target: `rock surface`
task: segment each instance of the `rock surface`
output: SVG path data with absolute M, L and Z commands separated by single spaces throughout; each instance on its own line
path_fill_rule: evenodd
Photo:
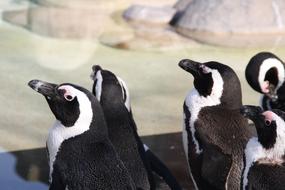
M 176 0 L 143 0 L 145 1 L 137 0 L 32 0 L 35 2 L 41 5 L 48 6 L 54 6 L 80 8 L 92 8 L 97 7 L 95 8 L 102 7 L 106 7 L 104 8 L 110 7 L 114 7 L 112 8 L 117 9 L 123 6 L 127 6 L 130 4 L 136 4 L 147 5 L 156 6 L 160 7 L 163 4 L 173 5 L 174 4 Z
M 233 37 L 237 42 L 245 36 L 243 35 L 251 35 L 256 37 L 257 33 L 263 37 L 260 38 L 261 42 L 264 36 L 261 35 L 276 34 L 285 34 L 285 11 L 285 2 L 281 0 L 253 0 L 249 1 L 243 0 L 232 1 L 220 0 L 194 0 L 186 9 L 177 21 L 175 25 L 179 33 L 203 42 L 207 42 L 213 38 L 213 34 L 219 38 L 224 35 L 227 36 L 238 35 Z
M 104 14 L 100 14 L 101 10 L 92 10 L 70 9 L 50 7 L 36 7 L 20 11 L 8 11 L 3 13 L 3 19 L 17 25 L 24 26 L 31 31 L 39 34 L 45 36 L 60 38 L 96 38 L 101 34 L 104 27 L 105 22 L 104 22 L 107 18 Z
M 174 8 L 179 11 L 184 11 L 193 0 L 179 0 L 175 3 Z
M 177 11 L 173 8 L 169 6 L 162 7 L 158 7 L 139 5 L 133 5 L 127 9 L 124 13 L 123 15 L 125 19 L 133 23 L 137 23 L 137 24 L 141 23 L 148 24 L 156 24 L 165 25 L 169 23 L 176 12 Z

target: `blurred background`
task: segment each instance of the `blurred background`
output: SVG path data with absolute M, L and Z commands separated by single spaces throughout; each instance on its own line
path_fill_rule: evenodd
M 139 133 L 147 145 L 166 163 L 185 189 L 192 189 L 192 183 L 189 176 L 181 142 L 182 116 L 182 105 L 187 92 L 192 88 L 193 77 L 179 68 L 177 63 L 182 59 L 187 58 L 203 62 L 214 60 L 231 66 L 239 76 L 242 86 L 244 104 L 259 104 L 259 95 L 251 89 L 245 80 L 244 71 L 246 65 L 252 56 L 261 51 L 271 51 L 281 58 L 285 55 L 285 26 L 285 2 L 281 0 L 238 0 L 234 1 L 214 0 L 72 0 L 0 0 L 0 80 L 1 84 L 0 97 L 0 183 L 3 190 L 33 189 L 40 190 L 48 189 L 48 167 L 46 159 L 45 144 L 49 128 L 52 126 L 54 119 L 43 97 L 33 91 L 26 85 L 30 79 L 40 79 L 56 83 L 71 82 L 85 87 L 91 90 L 92 84 L 90 77 L 92 65 L 97 64 L 112 71 L 123 79 L 129 87 L 133 112 Z

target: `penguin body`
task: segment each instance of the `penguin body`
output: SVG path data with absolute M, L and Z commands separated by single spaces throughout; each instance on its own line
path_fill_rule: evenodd
M 137 128 L 132 114 L 130 102 L 130 95 L 126 83 L 119 77 L 107 70 L 103 70 L 99 65 L 94 65 L 91 77 L 94 81 L 93 92 L 100 102 L 103 108 L 108 126 L 110 138 L 119 154 L 132 175 L 133 178 L 138 188 L 145 189 L 155 189 L 156 185 L 152 171 L 156 172 L 159 176 L 163 178 L 167 184 L 171 189 L 180 190 L 180 186 L 167 167 L 155 156 L 147 146 L 143 144 L 137 132 Z
M 260 105 L 262 106 L 264 110 L 279 109 L 285 111 L 285 86 L 284 82 L 285 78 L 285 66 L 283 61 L 275 55 L 269 52 L 260 52 L 251 58 L 245 70 L 245 74 L 247 81 L 252 88 L 256 91 L 262 94 L 260 101 Z
M 120 157 L 124 163 L 136 185 L 137 188 L 146 190 L 155 188 L 154 180 L 151 172 L 149 163 L 146 161 L 146 157 L 144 151 L 144 147 L 137 133 L 137 131 L 132 115 L 129 102 L 128 90 L 124 82 L 118 77 L 111 72 L 107 70 L 103 70 L 100 66 L 94 66 L 93 69 L 92 79 L 94 80 L 93 93 L 97 98 L 101 105 L 103 109 L 107 124 L 108 127 L 109 137 Z
M 284 184 L 285 176 L 285 113 L 279 110 L 266 111 L 262 111 L 261 107 L 251 106 L 244 106 L 242 109 L 242 113 L 247 117 L 254 122 L 256 129 L 257 133 L 257 137 L 252 137 L 248 142 L 246 148 L 244 152 L 244 161 L 245 163 L 242 176 L 242 184 L 241 189 L 246 190 L 251 190 L 255 189 L 264 190 L 284 190 L 285 188 Z
M 29 81 L 29 86 L 43 95 L 46 99 L 52 112 L 56 118 L 54 126 L 50 129 L 47 142 L 50 170 L 50 189 L 53 190 L 76 190 L 80 189 L 84 190 L 113 189 L 135 189 L 135 186 L 129 174 L 116 152 L 108 137 L 107 129 L 103 114 L 100 105 L 94 96 L 84 88 L 69 83 L 58 85 L 36 80 Z
M 186 97 L 183 108 L 184 112 L 183 141 L 185 152 L 187 156 L 190 172 L 193 181 L 196 189 L 240 189 L 240 177 L 243 164 L 243 149 L 250 136 L 250 131 L 246 128 L 247 122 L 240 114 L 239 111 L 241 104 L 241 89 L 239 79 L 231 68 L 220 63 L 214 62 L 200 63 L 189 60 L 182 60 L 178 65 L 194 76 L 194 88 L 190 91 Z

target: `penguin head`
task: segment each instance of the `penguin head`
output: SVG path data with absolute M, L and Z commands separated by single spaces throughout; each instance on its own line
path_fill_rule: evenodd
M 281 144 L 283 148 L 285 146 L 283 142 L 284 142 L 285 136 L 285 113 L 280 110 L 263 111 L 260 107 L 256 106 L 242 106 L 241 111 L 242 115 L 248 118 L 254 122 L 256 129 L 259 143 L 266 149 L 269 149 L 278 148 L 280 145 Z M 284 153 L 285 148 L 284 148 L 283 153 Z
M 283 83 L 284 81 L 285 74 L 284 63 L 275 55 L 269 52 L 260 52 L 251 58 L 246 68 L 245 73 L 245 74 L 247 81 L 252 88 L 257 91 L 267 96 L 271 99 L 275 101 L 278 97 L 277 95 L 277 91 Z
M 201 63 L 193 61 L 188 59 L 184 59 L 179 62 L 179 66 L 186 71 L 192 74 L 194 78 L 194 86 L 197 91 L 201 97 L 211 97 L 211 99 L 215 99 L 219 100 L 221 106 L 226 107 L 230 109 L 236 109 L 240 108 L 241 104 L 241 89 L 240 82 L 237 76 L 233 70 L 229 66 L 216 62 L 210 61 L 212 62 Z
M 94 65 L 92 68 L 91 78 L 94 82 L 92 91 L 93 93 L 101 104 L 103 108 L 110 107 L 108 108 L 113 109 L 119 105 L 124 105 L 130 113 L 131 109 L 130 104 L 130 98 L 128 89 L 125 82 L 119 77 L 110 71 L 102 69 L 99 65 Z
M 92 94 L 87 90 L 81 87 L 72 84 L 66 83 L 58 85 L 38 80 L 31 80 L 28 84 L 32 89 L 43 95 L 46 99 L 50 108 L 54 115 L 57 120 L 65 127 L 73 127 L 76 123 L 79 124 L 80 122 L 89 121 L 91 122 L 93 117 L 93 112 L 92 105 L 94 100 L 92 100 Z

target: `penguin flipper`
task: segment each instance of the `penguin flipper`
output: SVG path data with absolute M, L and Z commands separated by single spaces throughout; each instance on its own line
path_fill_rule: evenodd
M 50 190 L 64 190 L 66 189 L 66 185 L 64 183 L 60 174 L 60 172 L 57 166 L 55 165 L 53 170 L 52 179 L 49 189 Z
M 250 169 L 250 171 L 248 175 L 248 179 L 249 183 L 248 186 L 252 188 L 250 189 L 275 190 L 285 190 L 285 184 L 284 186 L 285 176 L 285 166 L 283 165 L 278 164 L 274 163 L 255 163 Z
M 180 190 L 182 189 L 180 185 L 169 169 L 167 167 L 150 149 L 149 149 L 145 151 L 146 155 L 151 167 L 151 170 L 161 177 L 162 177 L 166 184 L 173 190 Z
M 232 162 L 231 156 L 226 154 L 222 153 L 220 148 L 215 145 L 210 144 L 212 145 L 207 145 L 207 148 L 204 149 L 203 154 L 202 169 L 201 174 L 204 180 L 208 182 L 211 186 L 215 187 L 218 189 L 226 189 L 226 180 L 231 168 Z

